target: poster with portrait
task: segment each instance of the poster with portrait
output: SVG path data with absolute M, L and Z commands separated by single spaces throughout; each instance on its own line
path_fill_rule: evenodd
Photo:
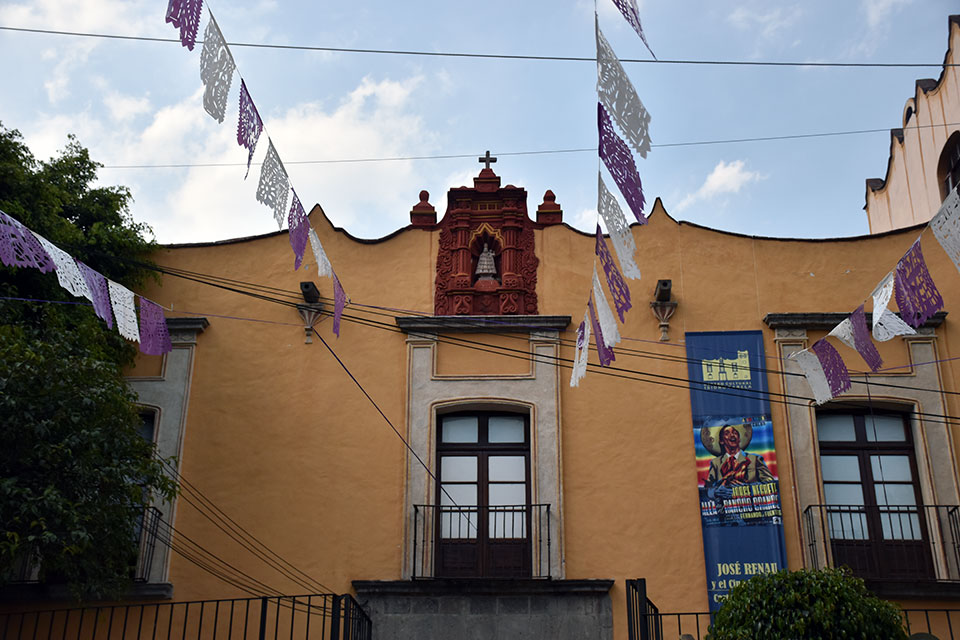
M 698 486 L 710 611 L 716 611 L 730 588 L 754 575 L 787 568 L 782 522 L 776 454 L 767 389 L 766 366 L 761 331 L 739 332 L 688 332 L 686 338 Z

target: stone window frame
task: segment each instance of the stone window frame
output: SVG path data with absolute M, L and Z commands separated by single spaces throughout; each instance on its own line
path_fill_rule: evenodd
M 564 575 L 560 394 L 561 376 L 555 360 L 559 355 L 559 329 L 569 325 L 569 316 L 478 316 L 407 318 L 397 324 L 407 333 L 406 412 L 406 440 L 418 457 L 435 470 L 438 416 L 450 412 L 479 410 L 528 413 L 530 422 L 530 502 L 551 504 L 549 565 L 552 579 L 563 579 Z M 460 375 L 437 374 L 437 336 L 447 332 L 477 332 L 478 322 L 495 321 L 502 318 L 512 325 L 500 331 L 528 331 L 531 366 L 528 374 L 493 374 Z M 414 504 L 431 504 L 436 492 L 435 482 L 414 455 L 408 455 L 405 476 L 401 577 L 410 580 L 414 573 Z
M 845 403 L 872 402 L 874 406 L 907 414 L 914 443 L 919 482 L 923 504 L 960 504 L 960 498 L 952 437 L 946 424 L 926 420 L 918 413 L 944 415 L 948 414 L 939 363 L 916 367 L 916 363 L 930 363 L 938 361 L 936 327 L 942 323 L 946 314 L 941 312 L 913 335 L 901 338 L 907 348 L 909 366 L 892 372 L 869 374 L 869 381 L 894 384 L 912 388 L 866 387 L 863 376 L 851 375 L 852 388 L 824 407 L 842 409 Z M 820 466 L 820 455 L 816 427 L 816 407 L 811 400 L 806 406 L 791 404 L 785 406 L 787 450 L 794 479 L 792 491 L 804 567 L 813 567 L 815 553 L 821 558 L 830 558 L 828 546 L 813 539 L 803 525 L 803 511 L 811 504 L 825 504 Z M 764 320 L 775 332 L 774 340 L 784 373 L 801 373 L 799 366 L 788 356 L 812 345 L 806 330 L 829 330 L 844 318 L 847 314 L 775 314 L 770 314 Z M 942 553 L 943 543 L 933 549 L 935 576 L 939 580 L 960 578 L 960 567 Z M 802 376 L 781 374 L 782 387 L 787 395 L 810 397 L 810 387 Z
M 162 356 L 160 376 L 126 377 L 127 384 L 136 395 L 138 407 L 155 412 L 154 441 L 158 456 L 164 459 L 175 458 L 178 472 L 181 461 L 198 335 L 210 325 L 205 317 L 192 318 L 168 318 L 167 323 L 173 349 Z M 173 585 L 169 582 L 170 548 L 160 540 L 175 520 L 177 500 L 169 502 L 159 502 L 154 505 L 159 512 L 161 520 L 147 581 L 134 586 L 134 594 L 138 596 L 166 599 L 173 597 Z

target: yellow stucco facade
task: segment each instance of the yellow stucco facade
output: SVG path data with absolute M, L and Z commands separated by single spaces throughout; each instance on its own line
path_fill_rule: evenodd
M 559 428 L 555 442 L 559 503 L 554 505 L 561 561 L 552 575 L 569 579 L 610 579 L 615 637 L 626 638 L 624 579 L 645 577 L 649 595 L 663 611 L 702 611 L 708 606 L 683 339 L 685 332 L 760 330 L 771 370 L 797 370 L 778 358 L 823 336 L 826 328 L 775 330 L 763 322 L 768 314 L 849 312 L 862 303 L 917 237 L 918 227 L 867 237 L 826 240 L 757 238 L 721 232 L 673 220 L 657 200 L 648 226 L 632 226 L 642 281 L 631 281 L 634 306 L 627 316 L 615 365 L 629 371 L 626 380 L 591 370 L 577 389 L 568 386 L 568 367 L 550 382 Z M 170 316 L 205 316 L 210 324 L 196 340 L 179 471 L 215 503 L 286 558 L 337 592 L 350 592 L 352 580 L 399 580 L 407 577 L 411 515 L 405 495 L 412 483 L 430 483 L 395 433 L 318 339 L 307 345 L 297 310 L 169 276 L 144 294 L 173 310 Z M 392 313 L 363 305 L 431 314 L 439 231 L 408 227 L 381 241 L 359 241 L 331 225 L 317 206 L 310 220 L 350 298 L 339 339 L 327 314 L 316 328 L 401 434 L 412 439 L 412 387 L 425 383 L 411 367 L 415 338 L 398 330 Z M 886 367 L 903 367 L 873 378 L 923 390 L 922 402 L 907 388 L 872 388 L 871 401 L 901 409 L 911 416 L 922 488 L 933 504 L 958 504 L 956 427 L 917 413 L 960 416 L 956 396 L 959 361 L 950 359 L 960 336 L 951 320 L 879 346 Z M 816 452 L 814 407 L 778 404 L 778 394 L 811 395 L 805 384 L 770 371 L 768 379 L 782 493 L 783 523 L 790 568 L 810 567 L 802 513 L 809 504 L 823 502 Z M 286 232 L 250 239 L 163 249 L 155 259 L 166 267 L 265 286 L 296 300 L 301 279 L 315 279 L 315 266 L 295 273 Z M 582 317 L 593 271 L 594 236 L 556 224 L 535 231 L 540 316 L 572 316 L 573 320 L 547 348 L 567 360 L 574 358 L 575 326 Z M 528 333 L 460 333 L 457 338 L 489 349 L 439 342 L 430 379 L 462 381 L 479 389 L 491 379 L 521 385 L 534 365 L 510 355 L 531 349 Z M 181 498 L 174 517 L 177 530 L 224 552 L 237 566 L 289 593 L 300 590 L 224 537 Z M 230 589 L 175 554 L 168 562 L 176 599 L 203 599 Z M 960 275 L 930 234 L 924 234 L 923 250 L 950 313 L 960 301 Z M 657 279 L 672 279 L 677 310 L 670 322 L 670 342 L 660 342 L 658 322 L 647 309 Z M 537 399 L 487 396 L 464 391 L 463 405 L 513 406 L 526 401 L 531 412 L 540 411 Z M 863 364 L 853 350 L 840 347 L 856 382 L 846 397 L 864 403 Z M 949 598 L 901 599 L 910 607 L 951 606 Z M 333 300 L 331 280 L 316 280 L 323 297 Z M 431 465 L 436 453 L 430 448 L 418 452 Z M 366 318 L 384 325 L 360 324 L 352 318 Z
M 927 512 L 923 542 L 913 547 L 930 565 L 922 580 L 871 582 L 878 593 L 908 609 L 960 609 L 960 472 L 960 332 L 955 317 L 960 301 L 960 272 L 924 225 L 941 206 L 944 157 L 960 139 L 960 71 L 947 65 L 938 81 L 921 81 L 904 109 L 903 129 L 893 132 L 887 176 L 866 182 L 870 236 L 822 240 L 767 238 L 722 232 L 673 219 L 657 198 L 647 224 L 631 226 L 641 280 L 629 280 L 633 305 L 624 320 L 613 366 L 602 369 L 592 351 L 589 371 L 577 388 L 569 385 L 579 322 L 583 318 L 594 272 L 596 237 L 561 223 L 563 194 L 548 192 L 539 208 L 520 187 L 504 186 L 488 166 L 469 187 L 452 188 L 436 212 L 423 191 L 407 226 L 380 240 L 360 240 L 332 224 L 318 204 L 308 217 L 348 297 L 338 337 L 333 334 L 333 281 L 319 275 L 311 252 L 296 272 L 287 231 L 220 242 L 162 247 L 153 258 L 168 274 L 139 293 L 166 307 L 174 350 L 162 357 L 142 356 L 126 374 L 132 388 L 155 418 L 158 451 L 175 459 L 186 489 L 173 504 L 159 506 L 169 539 L 153 553 L 147 585 L 164 585 L 153 597 L 189 601 L 247 596 L 190 558 L 191 545 L 200 545 L 272 593 L 296 594 L 320 590 L 358 595 L 382 582 L 405 594 L 436 577 L 436 551 L 422 507 L 443 501 L 436 486 L 441 455 L 463 455 L 437 435 L 443 420 L 465 413 L 522 415 L 527 446 L 524 470 L 528 504 L 549 505 L 549 520 L 528 520 L 532 551 L 522 561 L 539 581 L 603 594 L 595 619 L 613 621 L 587 637 L 627 639 L 627 580 L 645 578 L 647 596 L 664 612 L 705 612 L 709 605 L 685 338 L 689 332 L 755 331 L 762 335 L 770 402 L 787 564 L 791 570 L 829 565 L 835 551 L 810 510 L 829 501 L 820 437 L 827 411 L 877 411 L 902 417 L 912 462 L 910 480 Z M 833 340 L 851 373 L 852 389 L 821 408 L 814 405 L 810 387 L 789 355 L 809 347 L 862 303 L 871 311 L 871 294 L 918 237 L 944 304 L 941 312 L 913 334 L 877 344 L 884 368 L 871 374 L 857 352 Z M 501 297 L 499 312 L 439 314 L 438 280 L 461 258 L 475 275 L 483 242 L 495 243 L 497 286 L 516 276 L 519 310 Z M 236 540 L 226 516 L 304 574 L 279 571 Z M 665 329 L 650 310 L 658 280 L 670 280 L 676 309 Z M 303 327 L 301 282 L 315 283 L 322 301 L 315 335 Z M 452 309 L 475 309 L 462 293 L 482 286 L 468 277 L 465 283 L 448 282 Z M 960 45 L 960 16 L 951 16 L 946 63 L 953 64 Z M 484 585 L 484 595 L 507 593 L 506 606 L 517 605 L 509 578 Z M 432 614 L 432 603 L 438 588 L 427 586 L 421 616 Z M 474 253 L 450 251 L 457 232 Z M 457 212 L 474 226 L 444 225 Z

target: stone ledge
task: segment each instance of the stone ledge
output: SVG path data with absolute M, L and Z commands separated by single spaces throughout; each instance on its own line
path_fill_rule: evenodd
M 419 316 L 397 317 L 396 324 L 403 332 L 456 333 L 506 333 L 548 331 L 563 331 L 570 325 L 571 316 L 511 315 L 493 315 L 489 316 Z
M 769 313 L 762 319 L 771 329 L 792 328 L 799 328 L 816 330 L 821 329 L 831 330 L 851 314 L 840 312 L 806 312 L 804 313 Z M 941 311 L 936 313 L 924 323 L 923 327 L 940 327 L 947 317 L 947 311 Z M 865 313 L 868 326 L 872 324 L 872 313 Z M 899 318 L 899 313 L 895 312 Z
M 204 331 L 209 325 L 209 321 L 204 317 L 173 317 L 165 319 L 169 331 L 195 331 L 199 333 Z
M 449 595 L 542 595 L 581 594 L 606 594 L 614 584 L 614 580 L 606 579 L 554 580 L 550 579 L 478 579 L 435 579 L 384 581 L 370 580 L 355 580 L 351 583 L 358 595 L 395 595 L 424 596 Z
M 5 602 L 71 602 L 76 603 L 76 596 L 64 585 L 55 584 L 51 585 L 38 583 L 7 584 L 0 589 L 0 601 Z M 174 589 L 172 584 L 168 582 L 158 583 L 134 583 L 117 599 L 121 601 L 162 600 L 169 600 L 173 598 Z
M 893 598 L 897 599 L 906 598 L 949 600 L 960 600 L 960 582 L 942 582 L 930 580 L 905 581 L 885 580 L 865 580 L 867 588 L 878 596 L 884 598 Z M 912 607 L 903 605 L 906 610 Z M 925 608 L 926 604 L 920 607 Z

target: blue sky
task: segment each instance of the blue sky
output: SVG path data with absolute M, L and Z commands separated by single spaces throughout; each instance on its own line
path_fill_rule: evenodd
M 517 152 L 596 147 L 595 66 L 590 62 L 518 61 L 235 48 L 233 55 L 305 207 L 319 202 L 334 223 L 361 237 L 381 237 L 404 225 L 421 188 L 442 213 L 448 187 L 467 184 L 480 167 L 475 158 L 364 163 L 292 164 L 297 161 Z M 203 111 L 198 47 L 191 53 L 177 44 L 81 38 L 0 31 L 5 90 L 0 93 L 0 123 L 20 130 L 38 158 L 50 157 L 73 132 L 103 165 L 244 163 L 246 153 L 236 143 L 238 77 L 234 79 L 226 120 L 221 126 Z M 883 177 L 889 146 L 889 133 L 828 138 L 653 149 L 645 160 L 637 159 L 650 207 L 657 196 L 674 217 L 725 230 L 782 237 L 846 236 L 868 232 L 863 206 L 864 178 Z M 651 117 L 653 144 L 897 127 L 916 78 L 939 76 L 940 68 L 871 69 L 696 66 L 629 63 L 624 64 Z M 949 0 L 745 1 L 741 2 L 641 0 L 640 11 L 650 45 L 661 59 L 940 63 L 947 46 L 947 15 L 957 7 Z M 208 3 L 228 41 L 339 47 L 570 56 L 594 56 L 594 3 L 581 0 L 362 2 L 237 1 Z M 133 217 L 151 225 L 160 243 L 217 240 L 276 230 L 270 210 L 255 201 L 257 169 L 245 183 L 243 166 L 170 169 L 102 169 L 102 183 L 128 185 L 134 194 Z M 170 38 L 177 34 L 164 20 L 166 0 L 46 0 L 23 2 L 0 2 L 0 25 Z M 583 153 L 502 156 L 494 167 L 505 183 L 527 187 L 532 210 L 552 188 L 569 224 L 591 230 L 595 220 L 597 154 Z M 596 0 L 601 28 L 620 58 L 650 57 L 609 0 Z

